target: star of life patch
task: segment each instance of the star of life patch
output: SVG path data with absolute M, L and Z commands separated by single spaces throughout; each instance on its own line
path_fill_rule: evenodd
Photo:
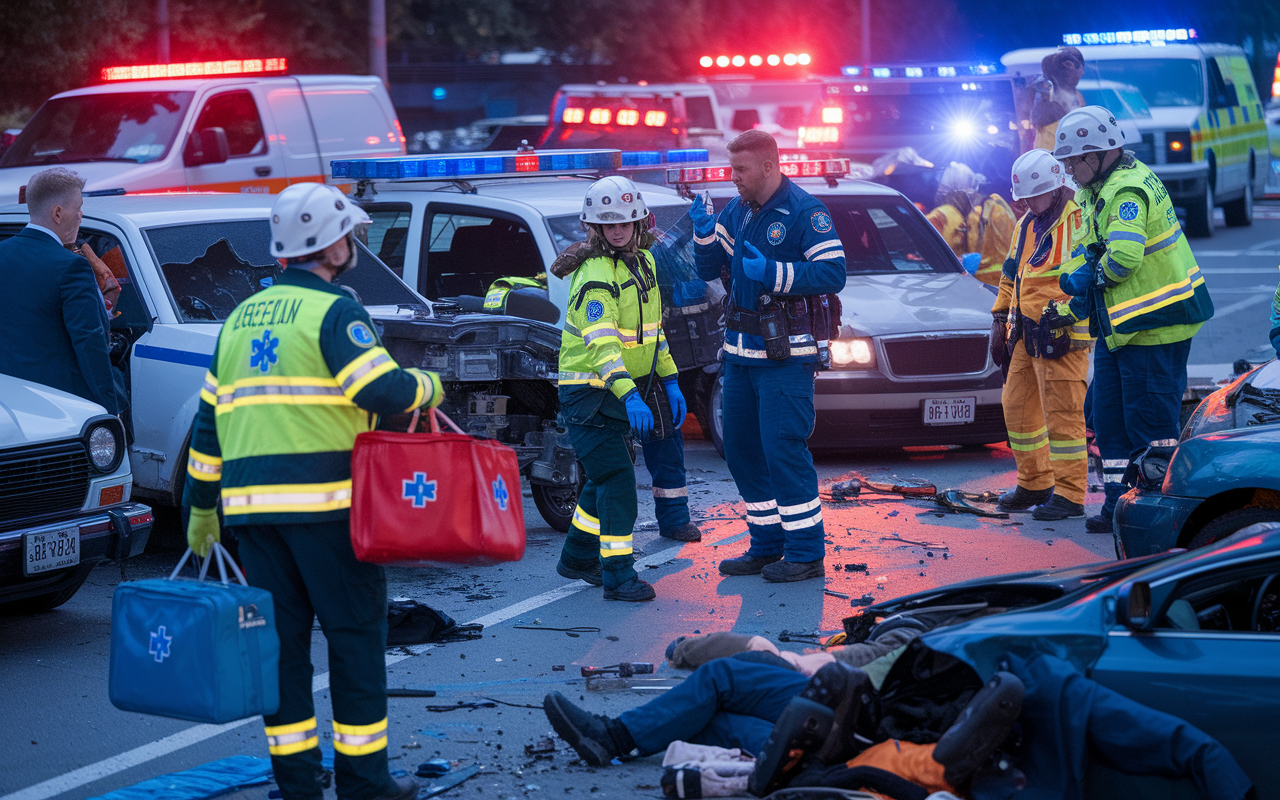
M 1135 220 L 1139 212 L 1139 208 L 1135 201 L 1126 201 L 1121 204 L 1118 210 L 1119 218 L 1125 221 L 1130 221 Z
M 597 300 L 590 300 L 587 305 L 587 318 L 589 322 L 593 322 L 597 321 L 603 316 L 604 310 L 603 304 Z
M 369 348 L 376 344 L 376 338 L 368 326 L 363 321 L 356 321 L 349 324 L 347 331 L 348 336 L 353 343 L 359 347 L 364 348 Z

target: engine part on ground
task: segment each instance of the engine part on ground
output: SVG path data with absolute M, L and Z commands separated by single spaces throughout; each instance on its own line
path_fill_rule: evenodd
M 1001 519 L 1008 519 L 1010 514 L 1003 512 L 995 512 L 979 508 L 970 504 L 959 490 L 947 490 L 934 498 L 937 505 L 953 513 L 974 515 L 982 517 Z

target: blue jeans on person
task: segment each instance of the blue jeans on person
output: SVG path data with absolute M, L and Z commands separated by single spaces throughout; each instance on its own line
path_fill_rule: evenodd
M 1112 516 L 1119 497 L 1127 489 L 1121 481 L 1132 454 L 1156 441 L 1179 438 L 1181 405 L 1187 382 L 1187 363 L 1191 340 L 1160 345 L 1126 345 L 1111 352 L 1100 339 L 1095 348 L 1092 396 L 1092 415 L 1096 439 L 1103 462 L 1103 475 L 1106 498 L 1101 512 L 1104 517 Z
M 723 403 L 725 456 L 736 486 L 746 505 L 750 544 L 746 556 L 756 558 L 783 556 L 790 562 L 809 562 L 824 558 L 825 546 L 817 477 L 807 440 L 813 431 L 815 420 L 814 393 L 816 364 L 786 362 L 758 366 L 729 362 L 724 363 Z
M 789 702 L 803 690 L 810 679 L 794 669 L 745 657 L 716 658 L 698 668 L 684 681 L 640 707 L 622 713 L 619 717 L 643 756 L 663 752 L 670 743 L 676 740 L 739 749 L 755 755 L 760 753 L 776 721 Z
M 641 443 L 645 466 L 650 474 L 655 507 L 655 515 L 661 532 L 667 532 L 680 528 L 690 522 L 682 433 L 678 429 L 673 436 L 666 439 Z

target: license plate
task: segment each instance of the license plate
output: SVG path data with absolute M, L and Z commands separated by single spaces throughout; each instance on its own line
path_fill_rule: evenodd
M 73 527 L 61 530 L 37 533 L 31 533 L 23 535 L 24 575 L 28 576 L 53 570 L 74 566 L 80 563 L 80 535 L 79 528 Z
M 960 397 L 959 398 L 925 399 L 923 413 L 923 422 L 927 425 L 952 425 L 971 424 L 975 419 L 976 397 Z

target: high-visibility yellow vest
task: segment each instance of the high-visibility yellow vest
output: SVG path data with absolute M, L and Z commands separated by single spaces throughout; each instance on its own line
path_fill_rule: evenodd
M 1073 201 L 1068 201 L 1052 229 L 1037 239 L 1034 232 L 1034 215 L 1028 212 L 1018 222 L 1008 256 L 1004 265 L 997 298 L 992 310 L 996 313 L 1014 311 L 1038 325 L 1044 309 L 1052 301 L 1068 302 L 1070 298 L 1060 289 L 1059 276 L 1071 271 L 1071 254 L 1075 243 L 1083 234 L 1083 213 Z M 1092 339 L 1087 320 L 1081 320 L 1071 327 L 1069 334 L 1073 347 L 1080 349 L 1087 348 Z M 1043 258 L 1038 267 L 1031 262 L 1042 250 Z
M 990 285 L 998 285 L 1004 260 L 1008 253 L 1016 218 L 1008 204 L 1000 196 L 992 194 L 971 209 L 966 217 L 952 204 L 942 204 L 927 215 L 928 219 L 941 234 L 957 257 L 962 257 L 967 253 L 981 253 L 981 259 L 975 277 Z
M 545 290 L 547 286 L 545 273 L 541 273 L 540 278 L 505 277 L 495 280 L 490 286 L 486 294 L 483 306 L 486 310 L 505 312 L 506 308 L 507 297 L 512 290 L 519 288 L 536 288 Z

